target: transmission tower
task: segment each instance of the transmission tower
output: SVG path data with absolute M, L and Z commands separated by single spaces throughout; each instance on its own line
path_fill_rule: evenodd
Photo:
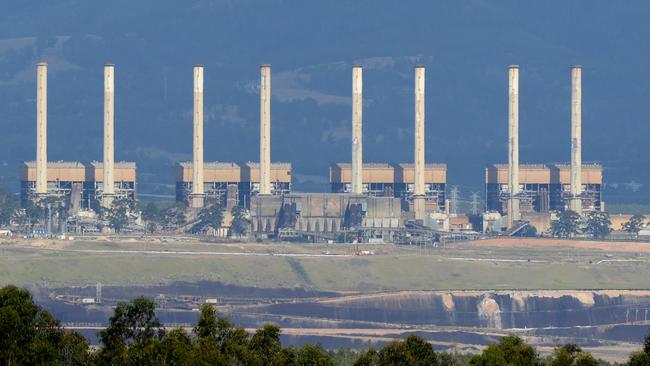
M 450 207 L 451 215 L 456 215 L 458 212 L 458 207 L 460 190 L 459 190 L 458 186 L 453 186 L 451 190 L 450 201 Z
M 473 215 L 478 215 L 479 213 L 479 193 L 477 192 L 472 192 L 471 197 L 472 201 L 471 202 L 471 210 Z
M 101 282 L 98 282 L 96 285 L 96 303 L 101 304 L 102 302 L 102 286 Z

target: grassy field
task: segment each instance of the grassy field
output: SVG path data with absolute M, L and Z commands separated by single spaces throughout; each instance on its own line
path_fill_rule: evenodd
M 478 289 L 650 289 L 650 255 L 637 253 L 607 253 L 593 249 L 557 248 L 500 248 L 476 245 L 461 245 L 457 247 L 419 251 L 385 245 L 373 247 L 376 255 L 364 256 L 342 255 L 354 248 L 338 245 L 332 246 L 256 244 L 228 245 L 173 242 L 169 243 L 113 242 L 74 242 L 65 246 L 40 243 L 40 247 L 24 244 L 0 244 L 0 284 L 63 286 L 85 285 L 101 282 L 107 285 L 149 285 L 183 281 L 211 280 L 228 284 L 269 288 L 284 287 L 289 288 L 300 287 L 331 291 L 382 291 L 405 290 Z

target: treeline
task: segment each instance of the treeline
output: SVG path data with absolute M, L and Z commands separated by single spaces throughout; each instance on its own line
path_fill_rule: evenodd
M 36 304 L 28 291 L 14 286 L 0 288 L 0 363 L 7 366 L 20 365 L 243 365 L 309 366 L 349 365 L 370 366 L 399 365 L 429 365 L 452 366 L 458 365 L 503 366 L 549 365 L 554 366 L 593 366 L 606 364 L 572 344 L 558 347 L 551 356 L 541 358 L 534 348 L 515 336 L 504 337 L 497 343 L 488 346 L 481 354 L 470 356 L 435 351 L 425 339 L 412 335 L 401 341 L 394 341 L 379 349 L 371 349 L 361 352 L 345 349 L 328 351 L 317 345 L 308 344 L 302 347 L 282 347 L 280 340 L 280 330 L 277 326 L 268 324 L 251 334 L 218 314 L 212 306 L 205 305 L 194 328 L 190 331 L 180 328 L 169 330 L 164 329 L 156 316 L 154 302 L 144 298 L 138 298 L 129 303 L 118 303 L 106 329 L 99 332 L 100 346 L 94 349 L 79 333 L 63 329 L 60 323 L 47 311 Z M 631 366 L 650 366 L 650 335 L 646 337 L 644 350 L 632 354 L 627 364 Z

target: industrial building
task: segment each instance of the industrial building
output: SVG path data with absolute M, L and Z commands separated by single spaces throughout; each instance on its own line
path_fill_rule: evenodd
M 104 65 L 104 111 L 103 162 L 94 161 L 89 163 L 75 162 L 50 162 L 47 158 L 47 76 L 48 64 L 40 61 L 37 65 L 37 137 L 36 160 L 23 162 L 19 171 L 21 199 L 23 205 L 45 198 L 52 197 L 62 198 L 74 211 L 83 208 L 95 208 L 97 204 L 108 208 L 115 199 L 123 199 L 136 200 L 136 164 L 132 162 L 114 163 L 114 64 Z
M 415 181 L 414 164 L 403 163 L 399 164 L 364 163 L 362 170 L 362 194 L 375 197 L 392 197 L 401 198 L 404 210 L 409 212 L 409 204 L 413 203 Z M 425 188 L 424 192 L 426 212 L 445 212 L 446 175 L 447 169 L 446 164 L 426 164 L 424 171 Z M 329 176 L 332 193 L 352 193 L 351 181 L 352 177 L 352 168 L 350 163 L 335 163 L 330 166 Z
M 271 235 L 285 229 L 300 232 L 332 233 L 353 228 L 377 229 L 387 235 L 397 228 L 414 227 L 418 230 L 446 230 L 454 225 L 463 230 L 468 230 L 469 220 L 456 219 L 454 209 L 450 214 L 446 195 L 447 175 L 446 163 L 425 163 L 425 67 L 417 64 L 414 70 L 414 138 L 412 163 L 363 163 L 363 69 L 361 65 L 352 65 L 351 106 L 351 151 L 350 162 L 330 164 L 329 171 L 331 193 L 292 193 L 292 163 L 271 162 L 271 65 L 260 65 L 260 133 L 258 162 L 237 163 L 229 162 L 204 162 L 204 142 L 203 65 L 193 66 L 193 152 L 191 161 L 177 163 L 175 167 L 176 187 L 176 200 L 196 210 L 212 203 L 220 203 L 229 209 L 238 206 L 250 209 L 252 231 Z M 566 164 L 519 164 L 519 67 L 511 64 L 508 69 L 508 164 L 490 164 L 485 169 L 486 212 L 484 218 L 502 231 L 516 230 L 533 221 L 545 227 L 550 221 L 551 213 L 570 209 L 579 213 L 605 210 L 602 198 L 603 170 L 599 164 L 583 164 L 581 152 L 581 119 L 582 113 L 581 66 L 571 67 L 571 161 Z M 102 162 L 47 162 L 47 63 L 38 63 L 37 68 L 37 141 L 36 160 L 24 162 L 20 167 L 21 200 L 23 204 L 50 197 L 63 198 L 70 207 L 78 210 L 100 206 L 109 207 L 115 199 L 137 200 L 136 164 L 131 162 L 114 162 L 114 98 L 115 66 L 107 63 L 104 68 L 104 125 Z
M 519 155 L 519 65 L 510 65 L 508 69 L 508 164 L 498 164 L 488 165 L 485 170 L 486 208 L 485 221 L 499 221 L 502 214 L 508 221 L 502 228 L 516 231 L 528 222 L 535 221 L 540 228 L 548 228 L 550 221 L 549 212 L 572 210 L 581 215 L 584 211 L 605 210 L 601 195 L 602 181 L 602 167 L 597 164 L 583 164 L 581 144 L 582 114 L 582 67 L 578 65 L 571 66 L 571 157 L 570 164 L 520 164 Z
M 280 196 L 256 196 L 252 198 L 251 206 L 252 228 L 253 233 L 262 233 L 271 235 L 283 229 L 287 229 L 300 233 L 335 234 L 345 229 L 354 228 L 374 229 L 384 237 L 389 236 L 389 229 L 396 229 L 403 226 L 403 220 L 400 199 L 391 197 L 372 197 L 365 195 L 330 193 L 293 193 Z
M 519 168 L 519 200 L 521 213 L 563 211 L 570 207 L 571 195 L 571 167 L 567 164 L 521 164 Z M 504 215 L 508 213 L 507 200 L 509 190 L 508 177 L 508 164 L 492 164 L 485 167 L 485 187 L 486 207 L 487 211 L 497 211 Z M 598 164 L 582 164 L 581 179 L 582 183 L 581 194 L 582 210 L 586 211 L 601 210 L 602 206 L 601 198 L 602 178 L 602 167 Z
M 203 65 L 194 65 L 193 70 L 194 87 L 193 92 L 193 162 L 181 162 L 176 165 L 176 201 L 193 208 L 202 208 L 207 202 L 221 204 L 228 208 L 238 205 L 245 207 L 250 207 L 251 197 L 258 195 L 276 196 L 286 194 L 291 191 L 291 163 L 271 163 L 270 152 L 270 105 L 271 65 L 264 64 L 260 66 L 260 162 L 248 162 L 244 164 L 240 164 L 229 162 L 204 162 L 203 149 L 203 127 L 204 69 Z
M 97 207 L 101 202 L 104 190 L 104 174 L 103 163 L 94 161 L 89 163 L 60 161 L 47 163 L 47 196 L 61 198 L 69 202 L 71 210 L 75 211 Z M 114 166 L 114 177 L 113 194 L 115 198 L 137 200 L 136 179 L 136 164 L 131 162 L 117 162 Z M 34 196 L 36 191 L 36 161 L 28 161 L 21 164 L 19 173 L 20 183 L 20 197 L 22 205 L 26 206 Z
M 259 163 L 253 162 L 241 164 L 226 162 L 204 162 L 203 167 L 203 197 L 206 202 L 217 202 L 229 208 L 239 205 L 247 208 L 250 207 L 250 198 L 260 193 L 260 184 Z M 176 201 L 190 206 L 193 191 L 193 164 L 189 162 L 181 162 L 176 165 Z M 291 163 L 272 163 L 270 175 L 271 185 L 271 195 L 279 195 L 288 194 L 291 190 Z
M 270 234 L 283 230 L 328 234 L 351 228 L 368 229 L 383 237 L 392 235 L 393 230 L 404 226 L 407 220 L 414 219 L 424 224 L 427 213 L 445 211 L 446 164 L 425 164 L 424 157 L 424 67 L 420 65 L 415 66 L 415 86 L 414 90 L 415 112 L 415 123 L 414 164 L 363 164 L 362 132 L 363 86 L 361 65 L 352 65 L 352 130 L 351 163 L 337 163 L 330 166 L 330 181 L 332 193 L 292 193 L 279 196 L 270 196 L 260 191 L 260 195 L 251 198 L 252 232 Z M 260 142 L 261 160 L 269 160 L 268 134 L 266 130 L 270 124 L 268 98 L 270 90 L 270 72 L 263 65 L 261 87 L 261 138 Z M 406 216 L 403 211 L 410 211 Z

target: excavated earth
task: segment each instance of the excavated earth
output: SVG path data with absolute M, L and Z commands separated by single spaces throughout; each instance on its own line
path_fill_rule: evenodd
M 37 300 L 61 319 L 66 327 L 79 330 L 96 343 L 96 332 L 105 326 L 115 303 L 146 295 L 156 301 L 160 318 L 165 325 L 190 327 L 196 320 L 201 304 L 212 303 L 236 324 L 252 330 L 270 321 L 282 327 L 283 341 L 288 344 L 319 342 L 328 347 L 366 348 L 414 333 L 426 338 L 438 349 L 451 349 L 461 352 L 473 352 L 509 333 L 519 334 L 543 353 L 551 352 L 555 345 L 573 342 L 605 359 L 622 362 L 631 351 L 638 350 L 644 337 L 650 330 L 650 243 L 618 243 L 546 239 L 491 239 L 438 248 L 412 248 L 389 246 L 373 246 L 374 255 L 366 257 L 350 255 L 351 247 L 284 244 L 237 244 L 219 245 L 173 241 L 157 243 L 104 242 L 44 243 L 42 248 L 32 243 L 3 247 L 0 258 L 5 268 L 0 270 L 0 278 L 6 282 L 19 280 L 34 293 Z M 96 297 L 95 281 L 102 280 L 102 304 L 82 304 L 81 299 Z

